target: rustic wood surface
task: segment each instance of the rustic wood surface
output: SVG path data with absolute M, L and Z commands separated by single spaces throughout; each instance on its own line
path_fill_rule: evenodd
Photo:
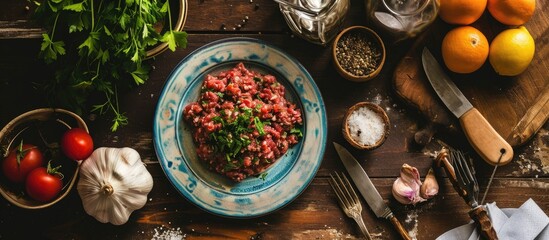
M 312 44 L 292 35 L 275 3 L 269 0 L 240 1 L 232 0 L 188 0 L 189 9 L 185 29 L 189 33 L 187 49 L 171 52 L 165 52 L 152 60 L 155 68 L 146 84 L 121 95 L 121 108 L 129 116 L 130 124 L 114 133 L 109 130 L 110 118 L 99 116 L 84 116 L 88 124 L 97 147 L 132 147 L 138 151 L 154 179 L 154 187 L 145 206 L 132 214 L 128 223 L 121 226 L 100 223 L 84 212 L 80 198 L 75 189 L 63 200 L 50 208 L 39 210 L 23 210 L 0 198 L 0 238 L 11 239 L 150 239 L 155 236 L 172 234 L 189 239 L 351 239 L 360 237 L 360 231 L 357 225 L 341 211 L 327 181 L 329 174 L 334 171 L 345 171 L 331 143 L 335 141 L 351 149 L 341 134 L 342 118 L 349 107 L 360 101 L 375 101 L 386 110 L 392 124 L 388 138 L 382 146 L 372 151 L 351 150 L 371 178 L 382 196 L 389 204 L 410 235 L 418 239 L 432 239 L 453 228 L 470 222 L 469 209 L 442 172 L 437 170 L 441 190 L 435 198 L 415 206 L 405 206 L 396 202 L 391 194 L 391 187 L 403 163 L 417 166 L 423 178 L 434 161 L 429 155 L 439 150 L 434 141 L 425 147 L 415 143 L 414 134 L 429 125 L 429 121 L 396 95 L 391 80 L 397 64 L 409 49 L 413 40 L 393 44 L 387 40 L 387 56 L 386 65 L 379 76 L 367 83 L 348 82 L 338 75 L 330 60 L 330 49 Z M 152 141 L 152 118 L 158 98 L 168 75 L 178 62 L 193 50 L 211 41 L 234 36 L 245 36 L 261 39 L 281 48 L 297 58 L 312 75 L 320 89 L 325 102 L 328 118 L 328 143 L 321 167 L 309 187 L 291 203 L 278 211 L 266 216 L 245 220 L 229 219 L 209 214 L 199 209 L 179 194 L 165 176 L 157 160 Z M 52 76 L 51 70 L 36 57 L 40 46 L 40 39 L 22 36 L 0 41 L 0 127 L 21 113 L 37 108 L 47 107 L 43 94 L 35 88 L 33 83 Z M 549 124 L 545 124 L 539 132 L 523 146 L 515 149 L 515 157 L 511 163 L 498 169 L 486 200 L 505 208 L 517 208 L 530 197 L 549 214 Z M 362 200 L 365 209 L 362 214 L 369 229 L 376 239 L 400 239 L 388 220 L 378 219 Z M 0 8 L 0 21 L 28 20 L 29 12 L 25 8 L 27 1 L 8 0 L 1 3 L 7 6 Z M 354 0 L 345 25 L 367 25 L 363 1 Z M 470 151 L 464 136 L 457 131 L 440 130 L 435 136 L 454 146 Z M 481 192 L 485 190 L 492 167 L 478 158 L 475 164 Z M 240 30 L 232 30 L 232 26 L 240 22 L 245 16 L 249 16 L 249 22 Z M 546 51 L 537 51 L 537 57 L 545 60 L 549 59 Z M 546 41 L 538 41 L 541 50 L 544 45 Z M 22 32 L 31 25 L 20 26 Z M 223 23 L 227 26 L 227 30 L 220 29 Z
M 493 70 L 488 62 L 478 71 L 471 74 L 449 74 L 475 107 L 480 111 L 497 132 L 513 146 L 518 146 L 527 142 L 543 125 L 549 117 L 549 83 L 545 77 L 549 66 L 547 55 L 549 47 L 546 43 L 549 36 L 549 3 L 544 1 L 538 1 L 534 15 L 525 25 L 536 42 L 536 51 L 533 61 L 526 71 L 515 77 L 506 77 L 498 76 Z M 414 106 L 436 124 L 446 127 L 454 127 L 453 115 L 445 108 L 432 89 L 425 76 L 421 62 L 421 54 L 423 46 L 427 46 L 437 57 L 441 64 L 440 46 L 445 32 L 456 27 L 445 23 L 440 18 L 422 38 L 422 44 L 416 44 L 408 53 L 397 66 L 393 80 L 397 94 Z M 486 36 L 489 42 L 500 32 L 507 27 L 499 23 L 486 11 L 484 15 L 472 25 L 482 31 Z

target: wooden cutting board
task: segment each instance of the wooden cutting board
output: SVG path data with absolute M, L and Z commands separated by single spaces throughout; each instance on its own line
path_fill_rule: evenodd
M 549 40 L 549 2 L 538 0 L 534 16 L 525 25 L 536 42 L 536 51 L 533 60 L 527 70 L 518 76 L 512 77 L 503 77 L 496 74 L 488 62 L 479 70 L 470 74 L 455 74 L 447 70 L 448 74 L 469 100 L 484 116 L 497 132 L 514 147 L 524 144 L 542 127 L 549 117 L 549 48 L 547 44 Z M 437 19 L 430 29 L 417 39 L 411 49 L 396 67 L 393 78 L 394 87 L 397 94 L 405 101 L 419 110 L 432 124 L 427 129 L 420 132 L 423 137 L 430 136 L 440 127 L 457 129 L 459 124 L 456 119 L 442 103 L 427 80 L 421 62 L 421 51 L 426 45 L 444 67 L 440 52 L 440 46 L 445 33 L 455 27 Z M 472 25 L 484 33 L 489 42 L 500 32 L 508 27 L 498 23 L 486 10 L 484 15 Z M 421 138 L 416 133 L 416 141 Z

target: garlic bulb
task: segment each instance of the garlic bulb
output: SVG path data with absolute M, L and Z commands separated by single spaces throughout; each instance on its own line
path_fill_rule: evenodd
M 142 208 L 145 204 L 147 200 L 147 194 L 151 191 L 153 184 L 153 180 L 151 175 L 142 162 L 139 154 L 136 150 L 129 148 L 98 148 L 80 165 L 80 178 L 77 187 L 78 192 L 82 200 L 83 206 L 87 213 L 103 223 L 109 222 L 115 225 L 120 225 L 127 222 L 131 213 L 135 210 Z
M 433 197 L 437 194 L 438 194 L 439 186 L 432 167 L 430 169 L 425 178 L 420 190 L 420 196 L 425 199 L 429 199 Z
M 397 178 L 393 184 L 392 191 L 393 195 L 397 201 L 403 204 L 414 204 L 425 201 L 427 199 L 422 198 L 419 193 L 422 182 L 421 184 L 419 173 L 417 169 L 407 164 L 403 164 L 400 173 L 400 177 Z

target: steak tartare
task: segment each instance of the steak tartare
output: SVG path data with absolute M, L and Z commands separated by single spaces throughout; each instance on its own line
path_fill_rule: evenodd
M 296 106 L 285 98 L 285 87 L 279 83 L 273 75 L 264 75 L 247 69 L 243 63 L 238 63 L 235 68 L 220 73 L 215 76 L 207 75 L 204 80 L 198 101 L 189 104 L 184 108 L 183 117 L 191 126 L 197 154 L 199 158 L 209 164 L 210 169 L 238 182 L 250 176 L 258 175 L 271 165 L 291 147 L 297 143 L 302 134 L 300 130 L 302 123 L 301 111 Z

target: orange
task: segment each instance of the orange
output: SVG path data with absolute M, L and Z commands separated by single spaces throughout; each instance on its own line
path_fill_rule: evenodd
M 487 4 L 487 0 L 440 0 L 439 15 L 444 21 L 451 24 L 468 25 L 474 22 L 481 17 L 485 9 Z
M 457 73 L 470 73 L 479 69 L 485 62 L 489 53 L 489 45 L 488 41 L 482 32 L 475 28 L 470 26 L 461 26 L 453 29 L 446 34 L 442 42 L 442 56 L 445 64 L 448 68 L 450 70 Z
M 521 25 L 527 22 L 532 16 L 534 12 L 535 8 L 536 0 L 488 0 L 487 8 L 491 15 L 498 21 L 506 25 Z

